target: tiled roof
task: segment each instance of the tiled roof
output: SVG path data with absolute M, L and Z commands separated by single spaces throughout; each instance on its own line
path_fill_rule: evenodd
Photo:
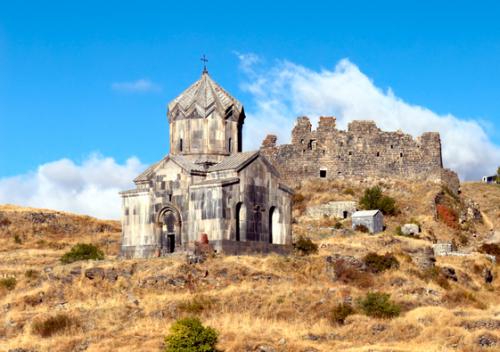
M 204 72 L 199 80 L 194 83 L 170 103 L 168 106 L 169 111 L 173 111 L 177 106 L 186 116 L 191 114 L 195 110 L 197 111 L 197 115 L 201 117 L 206 117 L 211 114 L 213 110 L 217 107 L 224 111 L 230 107 L 233 106 L 238 114 L 242 111 L 242 106 L 240 102 L 233 97 L 227 92 L 210 77 L 207 72 Z
M 189 172 L 206 172 L 206 170 L 201 166 L 194 163 L 190 161 L 186 158 L 180 155 L 169 155 L 150 166 L 142 173 L 134 179 L 134 182 L 141 182 L 148 181 L 150 176 L 157 170 L 159 166 L 170 160 L 174 162 L 186 171 Z
M 215 171 L 234 170 L 238 170 L 254 159 L 259 155 L 259 151 L 252 151 L 250 152 L 246 152 L 236 153 L 229 156 L 219 163 L 209 168 L 209 172 Z

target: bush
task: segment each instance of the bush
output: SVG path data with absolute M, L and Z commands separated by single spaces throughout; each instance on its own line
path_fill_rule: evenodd
M 179 304 L 179 309 L 184 312 L 195 315 L 199 314 L 203 311 L 212 306 L 212 302 L 208 297 L 200 296 L 196 296 L 192 298 L 192 299 L 184 301 Z
M 440 267 L 436 266 L 433 267 L 428 269 L 424 270 L 421 275 L 419 275 L 423 280 L 428 281 L 432 280 L 433 281 L 441 287 L 447 290 L 451 288 L 450 284 L 447 279 L 443 274 Z
M 472 306 L 479 309 L 486 309 L 487 307 L 485 303 L 479 301 L 474 294 L 462 289 L 458 289 L 447 293 L 443 297 L 443 301 L 450 307 L 454 308 L 458 305 L 467 306 Z
M 217 351 L 215 347 L 217 341 L 218 335 L 217 331 L 210 327 L 204 327 L 198 318 L 185 318 L 177 320 L 171 327 L 169 335 L 165 339 L 165 352 L 213 352 Z
M 500 263 L 500 245 L 492 243 L 483 243 L 479 248 L 479 252 L 491 255 L 494 255 L 496 258 L 497 263 Z
M 10 225 L 11 223 L 11 221 L 6 217 L 2 214 L 0 214 L 0 227 L 6 227 Z
M 359 301 L 359 305 L 363 312 L 367 315 L 371 317 L 380 318 L 390 318 L 395 317 L 399 315 L 401 310 L 400 306 L 390 300 L 390 295 L 385 293 L 377 292 L 368 292 L 365 297 Z
M 365 225 L 359 224 L 357 225 L 355 225 L 355 231 L 358 231 L 364 233 L 368 233 L 369 231 L 369 230 Z
M 379 273 L 389 269 L 395 268 L 399 268 L 399 263 L 395 256 L 387 252 L 385 255 L 379 255 L 370 251 L 363 259 L 366 266 L 371 272 L 375 273 Z
M 15 234 L 14 237 L 14 242 L 17 244 L 22 244 L 22 240 L 20 236 L 17 234 Z
M 380 209 L 384 215 L 394 215 L 396 212 L 396 200 L 388 196 L 383 195 L 380 187 L 376 186 L 374 187 L 365 189 L 364 194 L 359 201 L 360 207 L 367 210 L 374 209 Z
M 348 188 L 344 190 L 344 194 L 354 196 L 355 193 L 353 189 L 352 188 Z
M 304 195 L 300 193 L 294 193 L 292 197 L 293 204 L 294 203 L 300 203 L 304 201 L 305 199 Z
M 452 209 L 442 204 L 438 204 L 436 207 L 437 217 L 449 227 L 455 229 L 459 228 L 458 227 L 458 218 L 456 212 Z
M 72 247 L 71 250 L 63 255 L 60 260 L 64 264 L 68 264 L 76 261 L 83 260 L 100 260 L 104 259 L 104 253 L 94 245 L 88 244 L 79 243 Z
M 49 337 L 57 333 L 65 330 L 70 328 L 74 323 L 70 317 L 65 314 L 60 313 L 52 317 L 50 317 L 44 320 L 40 320 L 36 321 L 32 324 L 32 332 L 43 337 Z
M 32 269 L 28 269 L 24 274 L 26 278 L 30 280 L 39 278 L 40 274 L 41 273 L 37 271 Z
M 17 281 L 15 277 L 9 277 L 5 278 L 1 278 L 0 281 L 0 287 L 2 287 L 10 291 L 14 289 L 17 283 Z
M 299 236 L 296 241 L 293 245 L 296 251 L 300 253 L 302 255 L 307 255 L 317 253 L 318 249 L 318 247 L 310 238 L 302 236 Z
M 353 308 L 350 304 L 340 303 L 335 306 L 332 311 L 330 316 L 333 323 L 340 324 L 344 324 L 346 318 L 350 315 L 354 313 L 354 309 Z
M 336 280 L 346 284 L 351 284 L 361 288 L 367 288 L 373 286 L 373 282 L 372 275 L 366 272 L 362 271 L 351 265 L 346 261 L 342 259 L 338 259 L 334 265 L 334 269 Z

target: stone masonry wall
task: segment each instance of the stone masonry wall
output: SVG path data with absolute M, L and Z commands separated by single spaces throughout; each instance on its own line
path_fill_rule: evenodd
M 334 179 L 341 178 L 374 177 L 432 180 L 448 183 L 458 190 L 458 178 L 454 172 L 442 168 L 441 143 L 439 133 L 427 132 L 414 139 L 411 135 L 399 131 L 393 132 L 386 132 L 379 129 L 373 121 L 353 121 L 349 123 L 347 132 L 336 128 L 336 119 L 332 117 L 320 117 L 318 128 L 314 131 L 308 117 L 299 117 L 295 126 L 292 131 L 292 139 L 290 144 L 277 145 L 277 138 L 273 135 L 267 136 L 262 143 L 261 151 L 274 165 L 288 184 L 296 184 L 298 180 L 317 178 Z

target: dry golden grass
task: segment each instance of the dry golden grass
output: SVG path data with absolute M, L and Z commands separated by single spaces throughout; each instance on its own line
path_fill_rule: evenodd
M 448 280 L 449 288 L 445 289 L 433 280 L 426 279 L 408 254 L 432 243 L 425 238 L 431 232 L 439 239 L 453 238 L 450 230 L 434 220 L 429 203 L 440 187 L 395 182 L 384 186 L 385 192 L 397 199 L 401 213 L 394 217 L 386 217 L 388 228 L 385 233 L 373 236 L 366 234 L 333 235 L 328 228 L 334 220 L 297 218 L 293 234 L 309 234 L 320 247 L 317 254 L 308 257 L 288 256 L 218 256 L 200 264 L 188 265 L 182 255 L 144 260 L 125 260 L 117 258 L 119 228 L 116 223 L 57 212 L 0 207 L 0 212 L 10 220 L 11 224 L 0 229 L 0 276 L 16 277 L 17 285 L 12 291 L 0 289 L 0 307 L 2 314 L 0 325 L 0 352 L 20 347 L 46 351 L 160 351 L 170 325 L 179 317 L 194 315 L 220 332 L 219 349 L 226 351 L 253 351 L 260 345 L 272 346 L 277 351 L 304 351 L 309 348 L 324 351 L 481 351 L 478 338 L 488 333 L 500 339 L 500 270 L 480 253 L 467 257 L 438 257 L 437 266 L 454 268 L 459 281 Z M 334 280 L 326 260 L 327 256 L 337 254 L 361 259 L 369 252 L 395 254 L 400 264 L 398 268 L 375 274 L 368 273 L 371 282 L 368 288 L 353 281 Z M 331 310 L 339 303 L 349 301 L 356 307 L 357 300 L 369 291 L 387 292 L 402 308 L 402 315 L 390 320 L 369 318 L 358 311 L 347 318 L 344 325 L 333 324 L 330 319 Z M 106 251 L 106 259 L 99 262 L 78 262 L 63 266 L 58 259 L 76 242 L 93 242 Z M 33 322 L 62 313 L 76 322 L 49 337 L 41 337 L 33 331 Z M 307 204 L 339 199 L 334 195 L 325 195 L 320 192 L 340 192 L 347 187 L 339 183 L 335 188 L 330 185 L 303 186 L 301 191 L 309 192 Z M 415 216 L 422 225 L 424 232 L 421 240 L 394 235 L 394 227 Z M 85 270 L 97 267 L 118 272 L 117 281 L 97 277 L 91 280 L 85 276 Z M 61 215 L 41 224 L 32 224 L 30 213 L 53 213 Z M 366 185 L 349 186 L 354 191 L 340 197 L 357 199 Z M 486 268 L 492 270 L 495 279 L 491 285 L 485 283 L 481 272 Z M 25 240 L 20 244 L 13 242 L 13 233 L 22 233 Z

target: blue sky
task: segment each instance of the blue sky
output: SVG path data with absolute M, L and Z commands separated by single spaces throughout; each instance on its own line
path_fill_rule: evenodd
M 168 153 L 168 127 L 165 115 L 167 103 L 200 76 L 202 66 L 200 55 L 207 54 L 209 73 L 245 105 L 251 116 L 259 117 L 262 98 L 250 88 L 258 78 L 269 77 L 289 63 L 297 70 L 303 69 L 318 73 L 335 70 L 341 59 L 347 59 L 380 90 L 409 104 L 423 107 L 441 116 L 451 114 L 459 120 L 474 120 L 482 129 L 495 152 L 500 144 L 500 24 L 500 5 L 494 1 L 373 1 L 275 2 L 197 1 L 171 3 L 163 1 L 96 1 L 74 2 L 5 1 L 0 4 L 0 179 L 36 171 L 43 164 L 66 158 L 79 165 L 93 153 L 112 158 L 121 166 L 133 155 L 144 164 L 152 163 Z M 280 112 L 303 113 L 295 107 Z M 333 108 L 323 114 L 338 114 L 333 104 Z M 369 119 L 374 116 L 358 116 Z

